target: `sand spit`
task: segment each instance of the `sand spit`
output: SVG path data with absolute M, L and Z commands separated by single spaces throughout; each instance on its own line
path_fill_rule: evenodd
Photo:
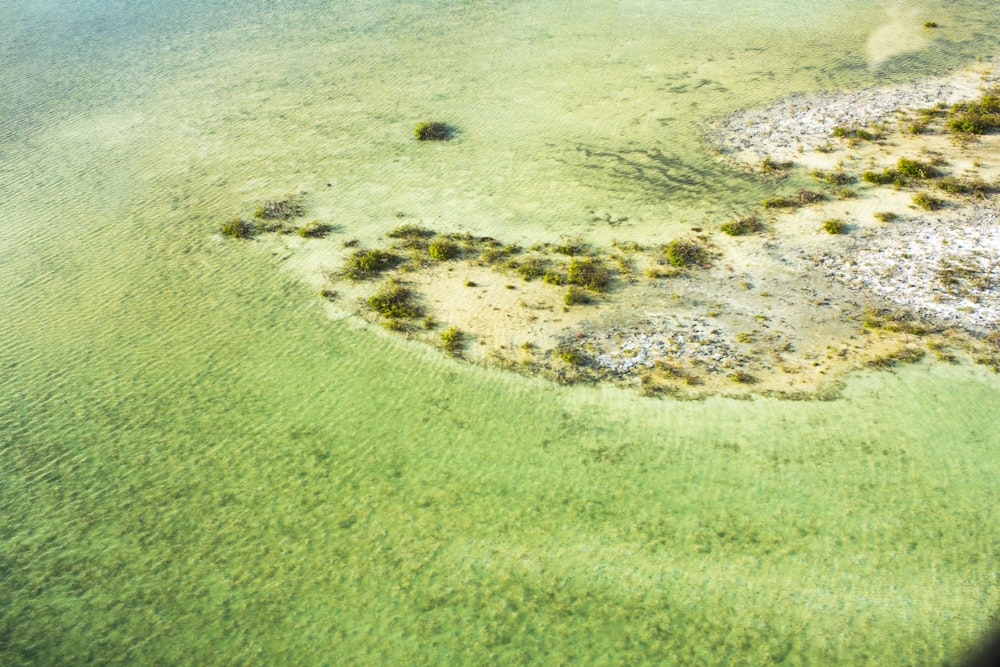
M 726 220 L 648 245 L 623 240 L 604 248 L 577 238 L 522 247 L 504 240 L 427 228 L 418 212 L 397 214 L 385 237 L 361 242 L 318 222 L 293 231 L 290 219 L 247 227 L 271 238 L 325 299 L 332 317 L 353 316 L 466 360 L 566 382 L 607 382 L 636 387 L 645 394 L 685 397 L 762 394 L 797 398 L 830 396 L 844 374 L 859 368 L 887 368 L 928 357 L 948 364 L 971 360 L 1000 370 L 1000 133 L 958 140 L 945 130 L 949 103 L 977 98 L 988 73 L 967 71 L 953 77 L 892 88 L 786 98 L 771 107 L 733 114 L 712 129 L 710 140 L 723 157 L 770 178 L 778 195 L 733 218 L 742 226 L 736 231 Z M 868 133 L 835 131 L 837 127 L 860 128 L 879 124 Z M 919 133 L 909 130 L 915 119 L 922 123 Z

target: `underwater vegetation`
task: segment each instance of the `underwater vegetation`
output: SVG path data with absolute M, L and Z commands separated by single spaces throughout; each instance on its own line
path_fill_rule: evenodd
M 322 238 L 331 232 L 331 226 L 319 221 L 313 221 L 297 229 L 297 232 L 300 237 L 307 238 Z
M 720 225 L 720 230 L 724 233 L 730 236 L 739 236 L 762 232 L 766 227 L 760 220 L 757 214 L 753 213 L 748 215 L 736 216 Z
M 302 216 L 305 212 L 304 208 L 297 198 L 292 196 L 286 196 L 285 198 L 268 200 L 256 208 L 253 215 L 257 220 L 288 220 L 293 218 Z
M 417 124 L 414 128 L 414 135 L 418 141 L 442 141 L 450 139 L 453 135 L 453 129 L 445 123 L 437 121 L 424 121 Z
M 233 238 L 242 239 L 250 239 L 255 237 L 258 232 L 258 227 L 253 223 L 237 217 L 222 224 L 220 229 L 222 233 Z
M 384 271 L 394 267 L 401 261 L 397 255 L 378 249 L 358 249 L 347 258 L 343 272 L 345 276 L 353 280 L 363 280 L 372 278 Z

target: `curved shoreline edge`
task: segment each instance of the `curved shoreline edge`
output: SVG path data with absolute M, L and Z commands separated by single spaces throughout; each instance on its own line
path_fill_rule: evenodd
M 787 97 L 768 107 L 740 111 L 712 124 L 705 138 L 721 159 L 775 181 L 777 191 L 787 182 L 815 184 L 786 196 L 778 196 L 714 229 L 697 229 L 652 247 L 620 241 L 602 249 L 577 239 L 522 248 L 488 237 L 442 233 L 419 226 L 419 217 L 401 215 L 383 243 L 359 249 L 355 240 L 327 238 L 329 229 L 318 222 L 297 238 L 279 234 L 273 237 L 294 253 L 333 314 L 349 313 L 467 360 L 567 382 L 604 382 L 637 387 L 643 394 L 683 397 L 766 395 L 795 399 L 836 397 L 846 372 L 928 360 L 943 363 L 979 363 L 1000 371 L 1000 137 L 996 133 L 957 140 L 942 130 L 944 108 L 973 99 L 1000 80 L 988 65 L 946 77 L 901 86 Z M 688 244 L 694 254 L 689 262 L 670 256 L 676 244 Z M 942 111 L 924 118 L 919 133 L 911 130 L 921 108 Z M 895 175 L 891 186 L 868 178 L 872 174 Z M 351 271 L 371 259 L 372 271 Z

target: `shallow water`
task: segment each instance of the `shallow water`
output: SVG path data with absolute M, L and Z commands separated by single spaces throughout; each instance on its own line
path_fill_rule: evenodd
M 372 3 L 160 2 L 22 2 L 0 7 L 0 203 L 0 444 L 0 653 L 5 664 L 214 663 L 386 664 L 587 661 L 600 664 L 675 663 L 914 664 L 950 659 L 996 619 L 999 522 L 992 496 L 1000 479 L 996 429 L 1000 380 L 976 367 L 929 365 L 850 379 L 840 400 L 821 402 L 651 400 L 610 389 L 568 388 L 463 365 L 346 321 L 330 321 L 299 275 L 262 244 L 224 242 L 213 234 L 220 220 L 247 212 L 262 198 L 305 189 L 309 215 L 336 224 L 345 237 L 373 238 L 396 224 L 397 211 L 435 227 L 528 241 L 581 233 L 592 239 L 654 239 L 759 199 L 767 186 L 720 166 L 700 146 L 703 120 L 800 90 L 830 89 L 941 74 L 1000 48 L 1000 23 L 992 2 L 920 3 L 718 2 Z M 411 141 L 415 121 L 440 116 L 460 129 L 452 143 L 427 146 Z M 930 37 L 879 29 L 910 15 L 942 24 Z

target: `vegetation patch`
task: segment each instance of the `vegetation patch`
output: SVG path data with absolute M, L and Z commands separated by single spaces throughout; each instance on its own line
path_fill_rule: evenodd
M 258 227 L 253 223 L 236 217 L 229 221 L 222 224 L 220 228 L 222 233 L 233 238 L 242 239 L 250 239 L 255 237 L 258 232 Z
M 766 199 L 762 202 L 763 207 L 768 209 L 785 208 L 796 208 L 826 200 L 826 197 L 823 193 L 809 190 L 804 188 L 798 190 L 794 196 L 777 196 Z
M 459 355 L 464 346 L 464 335 L 457 327 L 452 326 L 440 333 L 440 338 L 444 351 L 451 355 Z
M 313 221 L 299 228 L 297 232 L 300 237 L 307 238 L 321 238 L 330 233 L 331 229 L 330 225 L 317 221 Z
M 592 299 L 586 291 L 574 285 L 571 284 L 564 296 L 564 301 L 565 305 L 583 305 L 591 303 Z
M 275 199 L 266 201 L 255 209 L 254 213 L 254 217 L 259 220 L 287 220 L 304 215 L 304 208 L 298 199 L 294 197 L 289 196 L 283 199 Z
M 360 249 L 353 252 L 348 258 L 345 264 L 344 273 L 345 277 L 355 280 L 371 279 L 381 273 L 396 266 L 400 260 L 398 256 L 383 250 L 375 249 L 370 250 Z
M 552 351 L 552 355 L 567 364 L 574 366 L 579 366 L 586 365 L 588 360 L 585 354 L 580 350 L 569 343 L 563 342 L 556 346 Z
M 739 236 L 752 234 L 761 232 L 765 229 L 765 225 L 761 222 L 757 214 L 753 213 L 748 215 L 740 216 L 736 216 L 720 225 L 720 230 L 724 233 L 731 236 Z
M 367 303 L 371 310 L 390 320 L 403 320 L 416 318 L 422 316 L 422 310 L 419 305 L 414 302 L 414 293 L 398 281 L 390 280 L 380 288 L 377 293 L 369 297 Z
M 686 267 L 705 264 L 709 257 L 708 249 L 702 244 L 696 241 L 687 239 L 677 239 L 672 241 L 663 247 L 663 253 L 667 261 L 672 265 L 676 267 Z
M 830 234 L 837 235 L 843 234 L 848 230 L 848 225 L 843 220 L 835 218 L 824 220 L 822 226 L 823 230 Z
M 1000 129 L 1000 86 L 996 86 L 984 93 L 978 101 L 954 104 L 945 124 L 949 131 L 956 134 L 981 135 Z
M 525 281 L 529 281 L 535 278 L 542 277 L 546 275 L 550 263 L 548 259 L 540 255 L 533 255 L 518 261 L 511 260 L 507 266 L 522 277 Z
M 789 170 L 794 164 L 790 161 L 786 161 L 780 162 L 776 161 L 770 156 L 766 156 L 761 162 L 760 167 L 762 172 L 766 174 L 773 175 L 783 174 Z
M 913 195 L 913 203 L 920 208 L 929 211 L 933 211 L 941 209 L 944 205 L 944 201 L 927 193 L 921 192 Z
M 898 173 L 911 178 L 920 179 L 930 179 L 940 176 L 940 172 L 931 164 L 917 160 L 902 157 L 898 160 L 896 169 Z
M 438 237 L 429 244 L 428 249 L 428 253 L 431 258 L 440 261 L 445 261 L 457 258 L 460 254 L 460 248 L 455 242 L 445 237 Z
M 855 127 L 841 126 L 836 126 L 832 132 L 832 136 L 845 139 L 852 139 L 868 141 L 876 141 L 883 139 L 883 131 L 879 128 L 874 128 L 868 129 Z
M 569 239 L 563 243 L 553 246 L 552 250 L 557 253 L 569 256 L 573 256 L 585 254 L 589 251 L 589 246 L 577 237 L 572 239 Z
M 885 223 L 891 222 L 896 220 L 900 217 L 896 213 L 889 211 L 878 211 L 873 214 L 874 218 L 879 221 Z
M 831 185 L 841 186 L 851 184 L 856 180 L 854 176 L 846 172 L 841 168 L 830 170 L 814 169 L 809 172 L 812 177 Z
M 577 285 L 598 292 L 604 292 L 608 290 L 611 279 L 611 273 L 598 258 L 572 258 L 567 270 L 567 282 L 573 285 Z
M 425 121 L 417 124 L 414 128 L 414 135 L 418 141 L 442 141 L 449 140 L 454 135 L 454 129 L 445 123 L 438 121 Z

